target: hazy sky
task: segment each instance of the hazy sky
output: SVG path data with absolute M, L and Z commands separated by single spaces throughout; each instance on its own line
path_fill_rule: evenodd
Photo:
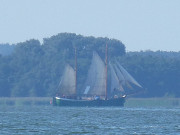
M 125 45 L 127 50 L 130 51 L 151 50 L 180 51 L 180 0 L 0 0 L 0 43 L 14 43 L 23 42 L 32 38 L 41 40 L 44 38 L 52 36 L 62 32 L 69 32 L 88 36 L 103 37 L 114 38 L 122 41 Z

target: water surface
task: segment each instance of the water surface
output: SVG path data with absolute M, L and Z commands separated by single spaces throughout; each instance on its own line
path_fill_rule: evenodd
M 39 105 L 33 106 L 0 106 L 0 134 L 10 135 L 17 135 L 21 134 L 25 135 L 54 134 L 58 135 L 65 134 L 69 135 L 80 134 L 113 134 L 117 135 L 130 134 L 138 135 L 142 134 L 149 135 L 153 134 L 162 135 L 168 134 L 173 135 L 180 134 L 180 108 L 167 108 L 163 107 L 149 108 L 143 108 L 123 107 L 125 108 L 109 107 L 100 108 L 92 107 L 84 107 L 80 108 L 74 107 L 58 107 Z

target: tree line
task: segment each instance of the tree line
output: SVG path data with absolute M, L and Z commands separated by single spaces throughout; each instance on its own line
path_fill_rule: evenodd
M 88 71 L 89 66 L 91 62 L 92 54 L 93 51 L 97 51 L 100 56 L 104 61 L 105 58 L 105 47 L 108 43 L 108 48 L 109 60 L 118 59 L 123 67 L 143 86 L 145 92 L 139 96 L 144 97 L 158 97 L 167 96 L 180 97 L 180 91 L 179 93 L 180 83 L 180 52 L 167 52 L 159 51 L 155 52 L 151 51 L 131 52 L 126 52 L 125 45 L 121 41 L 114 39 L 89 37 L 85 37 L 81 35 L 77 35 L 72 33 L 60 33 L 60 34 L 44 39 L 42 44 L 37 40 L 34 39 L 14 45 L 0 45 L 0 97 L 14 97 L 35 96 L 39 97 L 50 96 L 54 96 L 58 89 L 58 85 L 66 63 L 68 63 L 74 67 L 74 48 L 77 48 L 77 52 L 78 79 L 77 77 L 78 84 L 82 84 Z M 82 86 L 78 86 L 79 88 Z

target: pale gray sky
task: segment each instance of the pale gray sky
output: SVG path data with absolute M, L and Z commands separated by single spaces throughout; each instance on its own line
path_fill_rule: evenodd
M 122 41 L 125 45 L 128 51 L 152 50 L 154 51 L 158 50 L 171 51 L 180 51 L 180 0 L 0 0 L 0 43 L 16 43 L 25 41 L 33 38 L 42 41 L 43 38 L 52 36 L 62 32 L 69 32 L 87 36 L 104 37 L 114 38 Z

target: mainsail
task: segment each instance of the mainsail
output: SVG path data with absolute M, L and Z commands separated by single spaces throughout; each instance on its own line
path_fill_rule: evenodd
M 104 63 L 100 57 L 96 52 L 93 52 L 93 56 L 87 79 L 85 85 L 84 95 L 96 95 L 105 96 L 106 78 L 105 64 Z M 110 86 L 108 86 L 108 97 L 112 97 L 114 94 L 123 93 L 125 92 L 125 88 L 132 88 L 131 84 L 133 84 L 137 86 L 142 88 L 142 86 L 126 71 L 117 61 L 113 64 L 112 65 L 110 61 L 108 64 L 108 76 L 109 74 L 108 81 Z
M 85 90 L 83 94 L 92 95 L 106 96 L 105 95 L 106 80 L 105 75 L 105 65 L 104 63 L 101 59 L 99 55 L 95 52 L 93 52 L 93 57 L 91 63 L 90 69 L 89 70 L 87 79 L 85 85 Z
M 63 75 L 61 79 L 60 86 L 59 84 L 60 88 L 59 87 L 60 91 L 59 93 L 61 96 L 64 95 L 68 96 L 75 95 L 76 91 L 75 90 L 75 84 L 76 86 L 75 82 L 75 78 L 76 80 L 75 75 L 75 70 L 68 64 L 67 64 L 64 71 Z

